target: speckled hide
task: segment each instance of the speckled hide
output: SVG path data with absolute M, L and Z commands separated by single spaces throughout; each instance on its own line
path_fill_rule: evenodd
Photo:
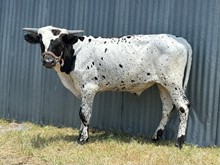
M 189 102 L 185 94 L 185 92 L 190 72 L 192 56 L 192 51 L 191 47 L 185 39 L 168 34 L 148 35 L 131 35 L 118 38 L 106 38 L 87 36 L 78 35 L 83 31 L 72 31 L 50 26 L 37 29 L 24 28 L 24 30 L 29 32 L 25 36 L 25 40 L 31 43 L 40 43 L 42 52 L 42 62 L 45 67 L 55 69 L 65 87 L 71 91 L 77 97 L 82 101 L 79 113 L 80 118 L 82 122 L 78 142 L 83 143 L 89 139 L 88 130 L 91 116 L 94 97 L 97 92 L 108 91 L 126 91 L 139 95 L 147 88 L 155 84 L 158 86 L 163 106 L 162 117 L 161 121 L 152 138 L 155 142 L 161 137 L 172 110 L 175 106 L 179 112 L 180 119 L 179 125 L 179 129 L 177 137 L 177 146 L 181 148 L 184 142 L 187 124 L 189 109 Z

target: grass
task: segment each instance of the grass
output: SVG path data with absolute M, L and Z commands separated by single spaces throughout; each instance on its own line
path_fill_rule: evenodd
M 85 165 L 139 165 L 170 165 L 189 165 L 193 164 L 200 165 L 205 164 L 212 165 L 210 164 L 216 165 L 220 164 L 220 148 L 214 147 L 201 148 L 189 145 L 184 145 L 183 149 L 180 150 L 174 146 L 173 142 L 164 141 L 155 144 L 143 137 L 134 137 L 121 133 L 98 131 L 94 130 L 90 131 L 90 142 L 81 146 L 76 143 L 78 135 L 78 130 L 70 128 L 59 128 L 51 126 L 41 126 L 29 123 L 24 123 L 18 124 L 0 120 L 0 164 L 7 165 L 24 165 L 22 164 L 40 165 L 44 164 L 53 165 L 57 164 L 60 165 L 64 164 Z

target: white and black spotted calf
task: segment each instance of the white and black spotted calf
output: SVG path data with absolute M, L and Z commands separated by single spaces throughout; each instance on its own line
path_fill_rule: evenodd
M 83 31 L 69 31 L 65 29 L 48 26 L 37 29 L 29 28 L 23 28 L 28 32 L 25 36 L 25 40 L 30 43 L 39 43 L 42 50 L 42 62 L 45 67 L 55 69 L 65 87 L 71 91 L 76 96 L 82 100 L 79 115 L 82 122 L 78 141 L 81 143 L 87 141 L 89 137 L 88 132 L 89 125 L 92 112 L 93 101 L 96 93 L 104 91 L 127 91 L 140 95 L 146 89 L 154 84 L 158 85 L 163 106 L 162 119 L 152 138 L 156 142 L 162 135 L 164 128 L 167 123 L 172 110 L 174 106 L 178 109 L 180 118 L 179 129 L 177 137 L 177 146 L 181 148 L 184 142 L 186 130 L 189 111 L 189 102 L 185 95 L 185 91 L 189 76 L 191 66 L 192 52 L 191 47 L 185 39 L 168 34 L 150 35 L 136 35 L 126 36 L 119 38 L 95 38 L 91 36 L 80 36 L 79 33 Z

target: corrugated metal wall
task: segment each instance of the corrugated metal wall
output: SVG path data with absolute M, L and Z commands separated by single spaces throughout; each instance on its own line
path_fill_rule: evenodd
M 122 0 L 37 0 L 0 0 L 0 42 L 0 116 L 4 118 L 15 119 L 21 121 L 30 121 L 38 123 L 71 126 L 77 127 L 79 124 L 78 112 L 80 103 L 71 93 L 64 88 L 55 72 L 46 69 L 41 66 L 40 57 L 40 48 L 34 45 L 27 44 L 23 39 L 22 27 L 41 27 L 47 25 L 51 25 L 73 29 L 84 29 L 86 35 L 91 35 L 108 37 L 132 34 L 167 33 L 171 33 L 175 35 L 185 37 L 191 44 L 193 48 L 193 62 L 191 76 L 189 82 L 187 93 L 191 103 L 189 122 L 187 133 L 187 142 L 201 146 L 214 145 L 220 145 L 220 54 L 220 0 Z M 154 131 L 159 123 L 161 115 L 161 105 L 158 91 L 154 86 L 145 92 L 140 97 L 127 93 L 113 92 L 109 92 L 98 94 L 95 99 L 94 109 L 92 119 L 92 126 L 97 128 L 106 129 L 112 129 L 126 131 L 135 134 L 142 134 L 151 135 Z M 165 139 L 175 139 L 177 131 L 178 118 L 176 111 L 172 116 L 165 133 Z

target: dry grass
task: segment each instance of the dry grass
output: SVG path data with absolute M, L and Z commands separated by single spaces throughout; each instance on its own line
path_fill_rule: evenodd
M 15 165 L 28 164 L 37 165 L 48 164 L 53 165 L 58 164 L 95 165 L 140 165 L 148 164 L 146 165 L 165 165 L 169 164 L 174 165 L 181 164 L 211 165 L 209 164 L 220 165 L 220 148 L 214 147 L 204 148 L 200 148 L 193 146 L 185 145 L 181 151 L 170 142 L 162 142 L 155 144 L 148 140 L 142 137 L 134 137 L 119 133 L 96 131 L 90 132 L 90 141 L 88 144 L 81 146 L 76 143 L 78 131 L 70 128 L 58 128 L 51 126 L 47 126 L 41 127 L 41 126 L 28 123 L 17 124 L 15 123 L 11 123 L 1 120 L 0 123 L 0 164 L 8 165 L 17 164 Z

